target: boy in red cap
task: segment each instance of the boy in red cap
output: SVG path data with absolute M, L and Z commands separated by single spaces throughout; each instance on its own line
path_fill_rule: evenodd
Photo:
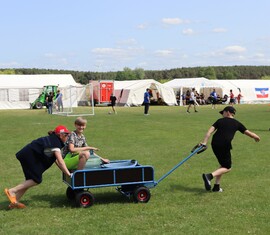
M 61 150 L 65 143 L 70 132 L 65 126 L 60 125 L 56 127 L 54 131 L 48 132 L 49 136 L 41 137 L 35 140 L 28 144 L 18 152 L 16 154 L 16 158 L 20 161 L 25 177 L 25 181 L 18 185 L 12 188 L 8 189 L 6 188 L 4 191 L 10 202 L 9 209 L 17 208 L 21 209 L 26 207 L 24 204 L 19 202 L 21 198 L 28 189 L 41 183 L 42 181 L 42 174 L 55 162 L 62 172 L 70 177 L 72 175 L 67 168 L 62 157 Z
M 203 141 L 201 143 L 202 145 L 206 145 L 212 133 L 214 133 L 211 144 L 214 153 L 220 165 L 220 167 L 212 173 L 204 174 L 202 176 L 206 190 L 209 191 L 211 190 L 211 179 L 216 178 L 215 184 L 212 190 L 214 192 L 222 192 L 222 189 L 220 187 L 220 181 L 223 174 L 228 173 L 231 169 L 232 162 L 231 159 L 231 154 L 230 150 L 232 149 L 231 141 L 232 141 L 237 130 L 241 132 L 241 133 L 253 138 L 256 142 L 260 142 L 260 137 L 254 133 L 248 130 L 243 124 L 233 118 L 236 112 L 235 108 L 231 106 L 227 106 L 219 113 L 222 114 L 223 118 L 219 119 L 210 127 L 205 136 Z

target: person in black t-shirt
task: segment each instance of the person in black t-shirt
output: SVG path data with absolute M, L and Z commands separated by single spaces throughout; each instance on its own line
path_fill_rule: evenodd
M 214 133 L 211 144 L 214 153 L 220 165 L 218 169 L 211 173 L 205 174 L 202 175 L 204 182 L 206 191 L 211 191 L 211 180 L 216 177 L 216 181 L 212 191 L 217 192 L 222 192 L 222 189 L 220 187 L 220 182 L 222 175 L 230 171 L 232 163 L 231 158 L 231 154 L 230 150 L 232 149 L 231 141 L 232 141 L 237 130 L 241 132 L 241 133 L 253 138 L 256 142 L 260 142 L 260 137 L 256 134 L 250 131 L 240 122 L 234 119 L 234 116 L 236 112 L 235 108 L 231 106 L 227 106 L 219 113 L 222 114 L 223 118 L 219 119 L 210 127 L 205 136 L 203 141 L 201 143 L 202 145 L 206 145 L 212 133 Z
M 116 96 L 113 95 L 113 92 L 110 97 L 111 104 L 112 110 L 116 115 L 117 113 L 115 109 L 116 101 L 117 100 Z

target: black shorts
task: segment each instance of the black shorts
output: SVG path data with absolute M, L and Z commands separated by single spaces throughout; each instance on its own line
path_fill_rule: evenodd
M 195 101 L 194 103 L 194 100 L 190 100 L 189 103 L 189 104 L 194 105 Z
M 230 147 L 220 146 L 212 145 L 212 149 L 220 165 L 225 168 L 230 169 L 232 165 L 231 156 L 231 151 L 230 153 L 231 148 Z

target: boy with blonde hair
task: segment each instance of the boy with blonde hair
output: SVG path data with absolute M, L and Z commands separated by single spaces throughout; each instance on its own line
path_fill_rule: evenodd
M 85 165 L 87 161 L 90 157 L 90 150 L 98 151 L 99 149 L 95 147 L 88 146 L 86 139 L 83 133 L 86 128 L 87 122 L 87 120 L 82 118 L 83 117 L 77 117 L 74 123 L 75 127 L 75 130 L 71 132 L 66 143 L 66 145 L 63 150 L 64 161 L 68 169 L 75 170 L 75 169 L 80 170 L 84 169 Z M 109 163 L 109 159 L 99 158 L 105 163 Z

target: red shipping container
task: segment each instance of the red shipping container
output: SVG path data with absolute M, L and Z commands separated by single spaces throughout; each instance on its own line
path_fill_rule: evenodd
M 114 83 L 115 82 L 106 80 L 108 81 L 103 80 L 99 81 L 93 81 L 93 80 L 89 82 L 93 85 L 93 95 L 95 104 L 110 103 L 110 97 L 113 92 L 114 94 Z

